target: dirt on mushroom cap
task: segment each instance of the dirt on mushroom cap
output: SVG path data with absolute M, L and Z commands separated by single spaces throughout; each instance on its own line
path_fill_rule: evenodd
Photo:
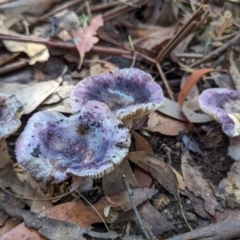
M 130 143 L 130 135 L 128 129 L 122 125 L 122 122 L 116 118 L 105 104 L 98 102 L 91 101 L 78 113 L 68 118 L 59 113 L 51 111 L 45 111 L 34 114 L 28 123 L 24 131 L 19 137 L 16 144 L 16 154 L 18 162 L 22 164 L 36 179 L 47 181 L 53 180 L 56 182 L 64 181 L 69 175 L 99 177 L 101 177 L 104 173 L 112 170 L 115 164 L 119 164 L 127 154 Z

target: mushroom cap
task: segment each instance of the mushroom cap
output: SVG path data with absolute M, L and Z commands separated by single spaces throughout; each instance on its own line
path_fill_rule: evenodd
M 107 106 L 103 103 L 93 101 L 89 101 L 82 109 L 79 113 L 68 118 L 58 112 L 50 111 L 44 111 L 35 113 L 29 120 L 24 130 L 16 141 L 16 155 L 18 162 L 22 164 L 37 180 L 48 181 L 53 180 L 58 183 L 67 179 L 69 175 L 83 176 L 100 177 L 106 172 L 110 172 L 113 168 L 115 164 L 119 164 L 127 154 L 130 144 L 130 135 L 128 129 L 115 117 Z
M 22 105 L 13 94 L 10 94 L 2 90 L 0 90 L 0 139 L 8 137 L 11 134 L 18 130 L 18 129 L 21 125 L 21 121 L 19 120 L 22 115 L 23 109 Z
M 240 136 L 240 91 L 221 88 L 211 88 L 213 89 L 208 89 L 204 91 L 199 97 L 199 105 L 203 112 L 211 116 L 218 122 L 222 125 L 222 129 L 225 134 L 231 137 Z
M 93 100 L 103 102 L 108 105 L 117 118 L 124 120 L 134 119 L 147 114 L 159 108 L 163 101 L 163 92 L 161 88 L 153 79 L 150 75 L 136 68 L 131 68 L 127 69 L 118 69 L 92 77 L 87 78 L 78 83 L 70 95 L 71 103 L 74 112 L 78 112 L 87 102 Z

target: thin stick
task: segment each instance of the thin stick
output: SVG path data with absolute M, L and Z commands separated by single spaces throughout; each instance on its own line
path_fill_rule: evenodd
M 131 204 L 133 208 L 133 210 L 139 225 L 146 239 L 151 240 L 151 239 L 146 229 L 145 228 L 143 223 L 136 206 L 133 199 L 133 193 L 126 179 L 126 176 L 124 175 L 122 176 L 123 182 L 127 190 Z
M 172 90 L 171 89 L 170 85 L 169 85 L 167 80 L 159 63 L 156 63 L 157 68 L 162 79 L 167 91 L 169 96 L 171 100 L 175 101 Z
M 182 216 L 186 224 L 190 231 L 194 230 L 193 229 L 189 223 L 188 222 L 185 215 L 182 205 L 179 193 L 179 190 L 178 192 L 178 201 L 179 203 Z
M 0 33 L 0 40 L 10 40 L 22 42 L 31 42 L 43 44 L 49 47 L 53 47 L 67 49 L 76 49 L 76 47 L 74 43 L 70 43 L 48 39 L 42 38 L 38 38 L 30 36 L 26 36 L 17 34 L 4 34 Z M 129 49 L 119 49 L 97 45 L 90 50 L 97 53 L 101 53 L 110 55 L 119 55 L 126 58 L 134 58 L 134 53 Z M 149 57 L 146 55 L 135 50 L 136 54 L 136 58 L 138 55 L 140 56 L 151 63 L 155 63 L 155 61 L 153 58 Z
M 240 235 L 240 223 L 239 219 L 236 218 L 231 220 L 226 220 L 222 222 L 220 222 L 216 224 L 210 224 L 209 226 L 198 229 L 193 230 L 193 231 L 169 238 L 166 240 L 198 240 L 202 239 L 209 240 L 224 240 L 237 239 Z
M 240 39 L 240 33 L 238 33 L 235 37 L 230 40 L 220 47 L 211 52 L 202 59 L 196 62 L 189 67 L 193 68 L 196 67 L 201 64 L 207 61 L 217 57 L 224 51 L 228 49 L 233 45 L 236 43 L 238 43 Z
M 170 52 L 182 41 L 191 33 L 196 30 L 196 28 L 200 25 L 201 25 L 202 20 L 201 22 L 202 15 L 203 16 L 209 13 L 207 10 L 207 6 L 203 5 L 202 4 L 199 8 L 191 17 L 187 22 L 177 33 L 162 50 L 162 52 L 161 50 L 156 58 L 156 62 L 162 63 L 163 61 Z

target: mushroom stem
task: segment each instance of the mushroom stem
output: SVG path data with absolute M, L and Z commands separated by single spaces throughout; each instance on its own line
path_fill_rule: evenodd
M 240 136 L 236 136 L 238 137 L 229 137 L 229 142 L 230 144 L 228 148 L 228 155 L 232 157 L 235 160 L 240 161 Z

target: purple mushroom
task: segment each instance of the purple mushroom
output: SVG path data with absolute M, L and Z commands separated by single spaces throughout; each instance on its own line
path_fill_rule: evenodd
M 21 104 L 13 94 L 10 94 L 2 90 L 0 90 L 0 139 L 2 138 L 6 138 L 11 134 L 17 131 L 17 130 L 21 125 L 20 117 L 22 116 L 23 110 L 22 104 Z
M 70 98 L 72 107 L 74 112 L 78 112 L 89 101 L 98 101 L 107 104 L 116 117 L 122 120 L 129 120 L 137 118 L 147 114 L 159 108 L 163 101 L 163 92 L 161 88 L 153 79 L 150 75 L 136 68 L 130 68 L 128 69 L 118 69 L 92 77 L 89 77 L 79 82 L 71 94 Z
M 240 91 L 221 88 L 215 88 L 211 89 L 206 89 L 199 97 L 199 104 L 202 111 L 211 116 L 218 122 L 222 125 L 222 129 L 225 134 L 229 136 L 229 140 L 230 146 L 229 144 L 228 154 L 235 160 L 240 160 Z
M 113 115 L 108 106 L 103 103 L 94 101 L 90 101 L 83 107 L 80 112 L 68 118 L 58 112 L 50 111 L 44 111 L 35 113 L 29 120 L 24 130 L 16 142 L 16 156 L 19 163 L 37 179 L 46 182 L 52 180 L 57 183 L 64 181 L 71 175 L 80 177 L 84 176 L 97 177 L 101 177 L 104 173 L 108 173 L 113 169 L 115 164 L 119 164 L 127 154 L 130 144 L 130 135 L 128 129 Z

